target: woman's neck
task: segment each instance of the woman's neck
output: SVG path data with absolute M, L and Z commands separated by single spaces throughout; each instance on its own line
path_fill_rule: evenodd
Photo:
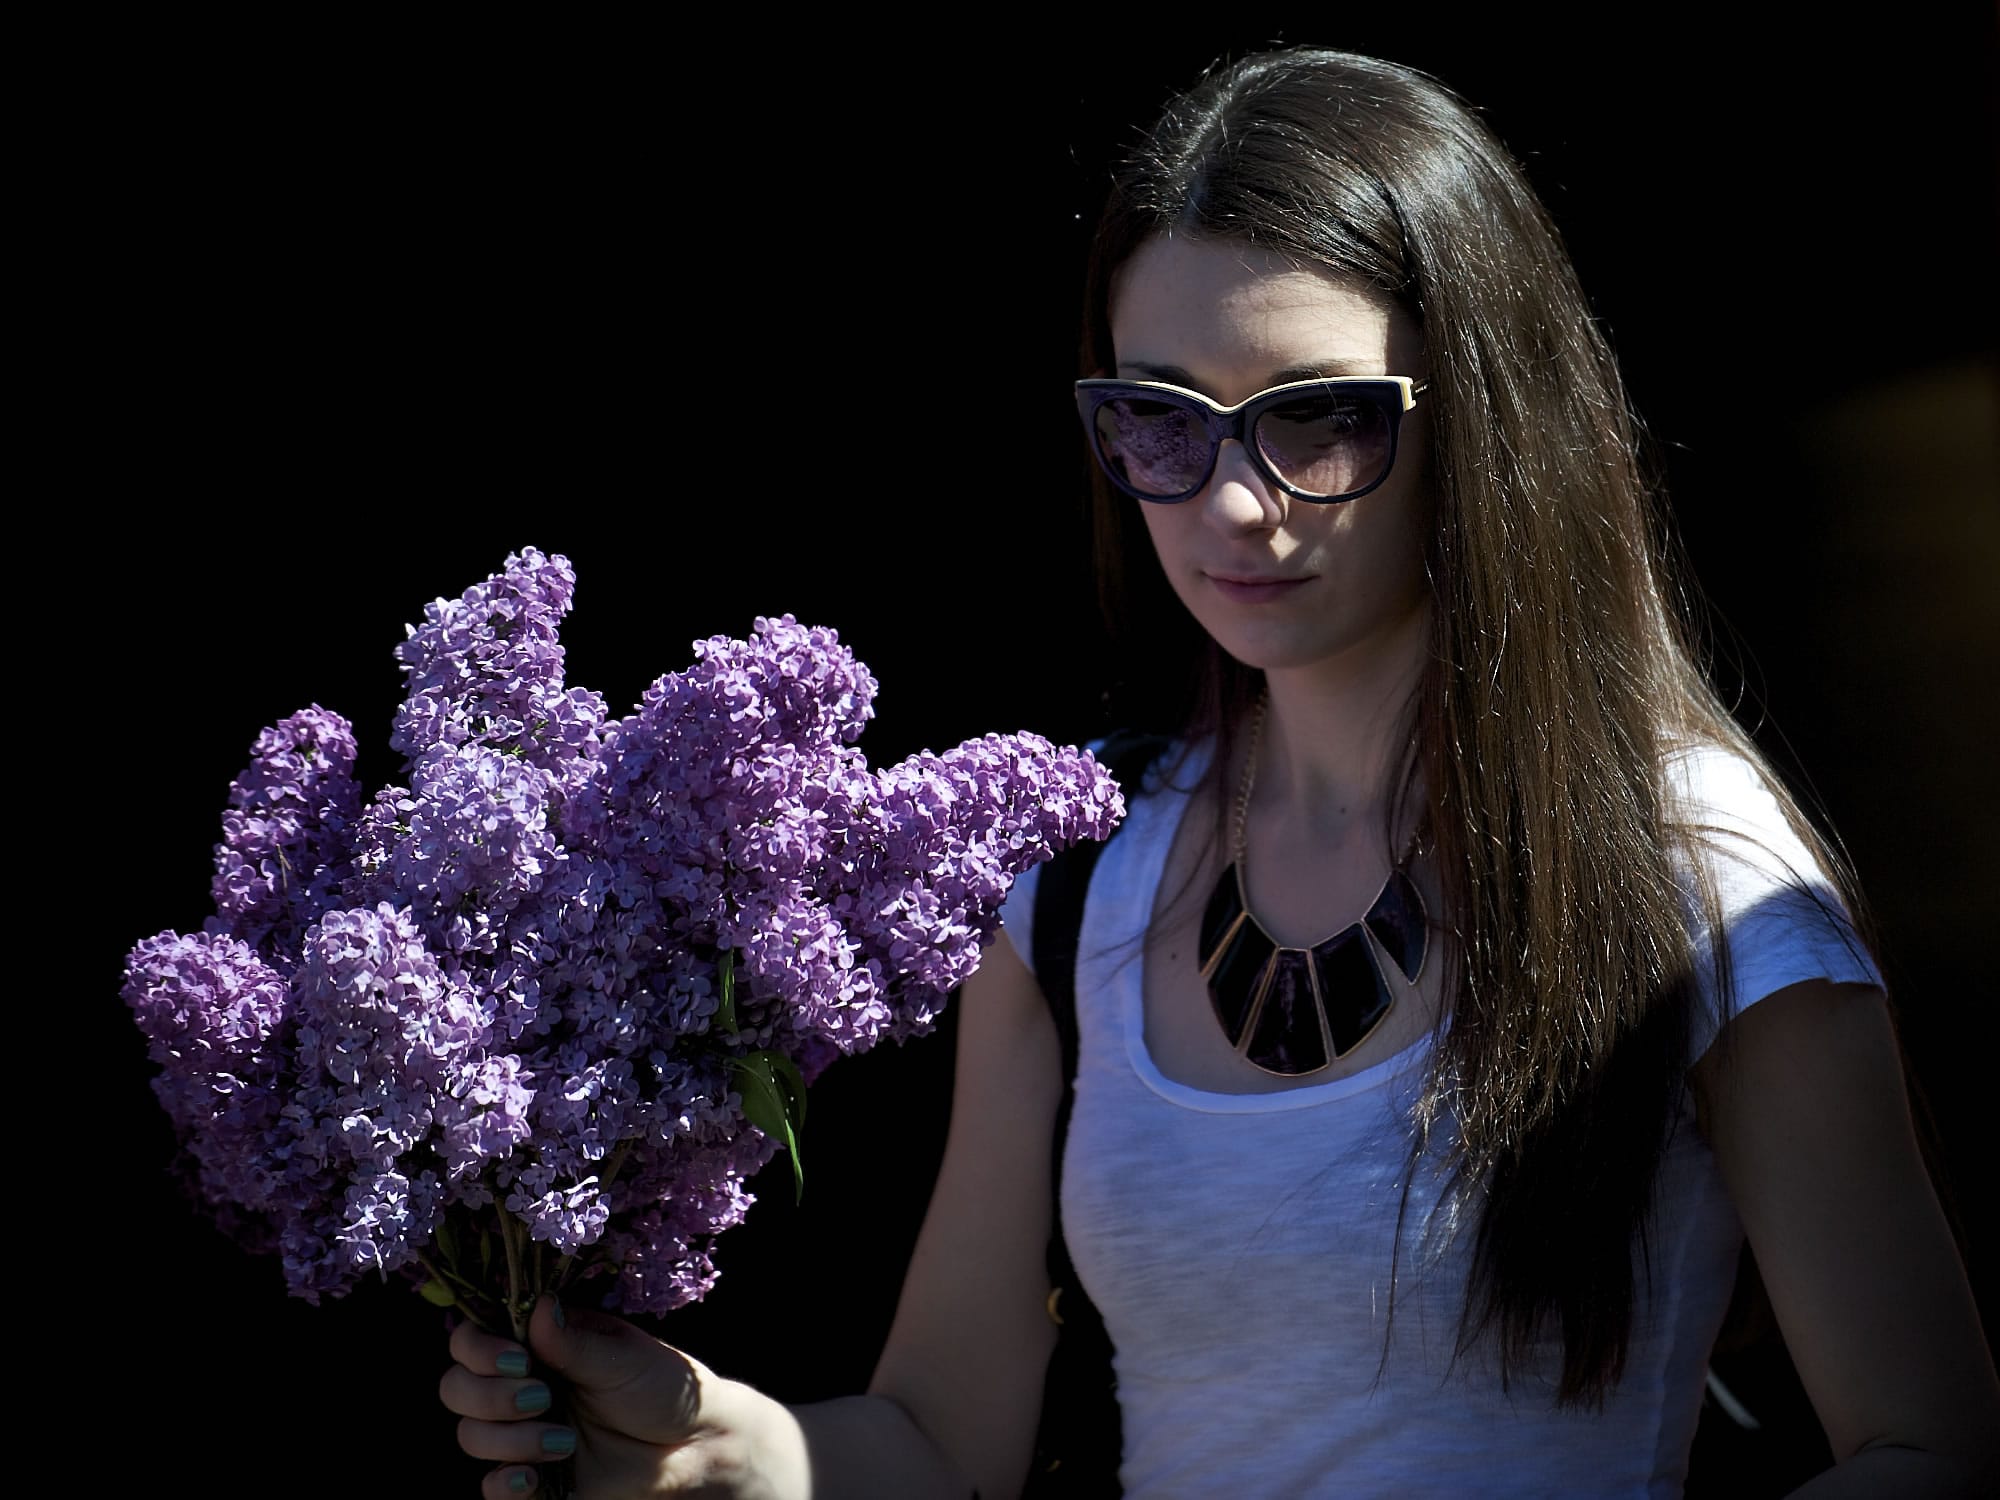
M 1316 839 L 1341 844 L 1355 832 L 1379 830 L 1406 762 L 1410 722 L 1407 710 L 1422 673 L 1429 640 L 1428 608 L 1406 616 L 1391 633 L 1376 637 L 1366 648 L 1310 667 L 1267 671 L 1268 695 L 1254 798 L 1259 808 Z

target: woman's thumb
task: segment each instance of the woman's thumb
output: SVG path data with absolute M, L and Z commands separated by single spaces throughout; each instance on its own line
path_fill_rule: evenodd
M 711 1389 L 718 1379 L 711 1370 L 628 1321 L 600 1311 L 560 1304 L 553 1295 L 544 1294 L 532 1310 L 528 1329 L 529 1343 L 536 1357 L 572 1385 L 577 1400 L 602 1422 L 632 1437 L 655 1443 L 682 1442 L 697 1425 L 706 1383 Z

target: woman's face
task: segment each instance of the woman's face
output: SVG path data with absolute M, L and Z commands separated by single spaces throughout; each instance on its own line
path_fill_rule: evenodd
M 1165 574 L 1185 606 L 1226 652 L 1247 665 L 1268 671 L 1365 668 L 1372 658 L 1422 641 L 1429 600 L 1422 567 L 1424 532 L 1431 522 L 1422 402 L 1405 416 L 1394 470 L 1378 488 L 1353 500 L 1322 505 L 1298 499 L 1267 483 L 1239 442 L 1225 441 L 1207 486 L 1183 503 L 1138 503 Z M 1145 243 L 1122 267 L 1114 284 L 1110 318 L 1119 378 L 1166 380 L 1232 406 L 1273 385 L 1313 375 L 1427 375 L 1420 338 L 1411 319 L 1386 298 L 1320 270 L 1300 268 L 1240 242 L 1159 238 Z M 1243 587 L 1246 582 L 1283 580 L 1279 587 Z

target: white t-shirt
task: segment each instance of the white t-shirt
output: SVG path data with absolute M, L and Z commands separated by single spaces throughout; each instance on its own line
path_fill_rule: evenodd
M 1083 912 L 1077 973 L 1078 1066 L 1059 1205 L 1069 1254 L 1113 1341 L 1123 1428 L 1122 1482 L 1127 1500 L 1228 1496 L 1234 1500 L 1454 1496 L 1676 1496 L 1682 1493 L 1711 1350 L 1731 1293 L 1743 1231 L 1687 1102 L 1661 1170 L 1649 1297 L 1641 1280 L 1625 1374 L 1600 1413 L 1559 1413 L 1551 1406 L 1560 1335 L 1549 1334 L 1545 1377 L 1519 1380 L 1503 1395 L 1494 1358 L 1484 1347 L 1450 1365 L 1464 1294 L 1468 1233 L 1441 1248 L 1420 1238 L 1441 1183 L 1421 1165 L 1409 1195 L 1390 1357 L 1380 1373 L 1392 1246 L 1406 1165 L 1407 1120 L 1430 1040 L 1345 1079 L 1270 1094 L 1219 1094 L 1166 1079 L 1146 1053 L 1142 1000 L 1143 930 L 1187 794 L 1151 782 L 1128 792 L 1128 819 L 1100 856 Z M 1738 1009 L 1808 977 L 1879 984 L 1880 976 L 1850 932 L 1793 883 L 1795 870 L 1832 906 L 1837 899 L 1750 765 L 1728 751 L 1699 748 L 1672 758 L 1668 784 L 1723 831 L 1709 859 L 1722 897 Z M 1012 943 L 1030 963 L 1037 868 L 1017 879 L 1002 915 Z M 1202 747 L 1174 776 L 1188 787 L 1210 751 Z M 1710 1019 L 1693 1040 L 1698 1057 L 1717 1030 Z

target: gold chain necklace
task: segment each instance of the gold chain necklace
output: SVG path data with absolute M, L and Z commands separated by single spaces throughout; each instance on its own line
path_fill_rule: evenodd
M 1264 1071 L 1288 1077 L 1314 1072 L 1351 1052 L 1381 1025 L 1396 998 L 1383 967 L 1385 956 L 1413 985 L 1421 973 L 1427 947 L 1427 914 L 1421 895 L 1405 870 L 1415 839 L 1390 871 L 1365 916 L 1318 943 L 1305 948 L 1279 945 L 1248 908 L 1244 871 L 1247 865 L 1247 821 L 1268 698 L 1261 695 L 1254 711 L 1235 812 L 1232 862 L 1221 874 L 1205 908 L 1197 951 L 1214 1012 L 1235 1052 Z

